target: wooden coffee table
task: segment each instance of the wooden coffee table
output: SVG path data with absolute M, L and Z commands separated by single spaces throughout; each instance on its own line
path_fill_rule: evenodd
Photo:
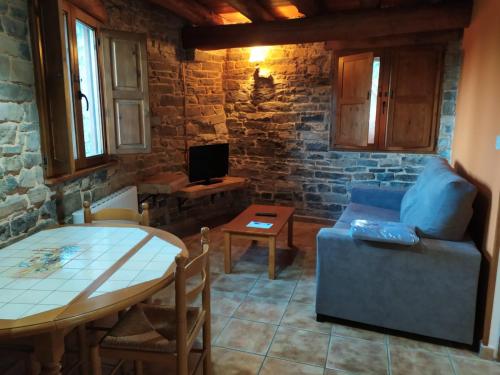
M 288 222 L 288 246 L 293 247 L 293 217 L 295 209 L 290 207 L 262 205 L 252 205 L 227 224 L 222 227 L 225 239 L 224 260 L 224 267 L 225 273 L 231 273 L 231 244 L 232 238 L 243 238 L 247 239 L 267 241 L 269 248 L 269 265 L 268 269 L 269 279 L 275 279 L 276 242 L 276 238 Z M 274 224 L 268 229 L 246 227 L 252 221 L 268 223 Z M 256 213 L 263 213 L 275 213 L 276 217 L 260 216 L 256 216 Z

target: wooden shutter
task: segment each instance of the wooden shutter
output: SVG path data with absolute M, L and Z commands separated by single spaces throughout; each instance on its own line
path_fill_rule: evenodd
M 102 43 L 104 62 L 104 89 L 106 122 L 109 152 L 113 154 L 146 153 L 151 151 L 150 128 L 146 40 L 146 35 L 125 32 L 103 31 L 102 38 Z
M 370 101 L 373 61 L 374 56 L 372 52 L 339 57 L 336 96 L 337 103 L 336 108 L 336 126 L 335 131 L 334 146 L 347 147 L 366 147 L 368 144 L 369 122 Z
M 392 60 L 393 64 L 391 76 L 391 87 L 389 103 L 389 113 L 386 134 L 386 148 L 391 150 L 408 149 L 424 151 L 432 151 L 435 146 L 435 136 L 438 118 L 440 81 L 441 79 L 442 49 L 437 47 L 416 47 L 409 49 L 398 49 L 394 51 Z
M 34 57 L 37 81 L 37 102 L 39 110 L 41 129 L 41 136 L 45 165 L 45 177 L 53 177 L 71 173 L 74 169 L 74 163 L 72 151 L 71 125 L 73 120 L 70 87 L 70 77 L 66 52 L 62 4 L 60 0 L 46 0 L 44 1 L 33 1 L 31 23 Z

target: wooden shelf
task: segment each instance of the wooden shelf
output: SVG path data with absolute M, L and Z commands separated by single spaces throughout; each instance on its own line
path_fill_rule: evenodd
M 233 190 L 242 189 L 248 186 L 248 180 L 243 177 L 232 177 L 228 176 L 223 178 L 221 182 L 208 185 L 192 185 L 185 187 L 181 189 L 177 192 L 177 197 L 185 199 L 194 199 L 215 194 L 229 191 Z
M 148 178 L 138 183 L 138 194 L 170 194 L 174 193 L 187 186 L 189 182 L 188 178 L 185 173 L 181 172 L 164 172 Z

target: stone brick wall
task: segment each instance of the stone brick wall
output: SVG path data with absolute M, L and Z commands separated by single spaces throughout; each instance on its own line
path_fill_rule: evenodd
M 135 184 L 144 177 L 164 171 L 186 170 L 185 153 L 189 145 L 229 141 L 231 146 L 231 174 L 250 177 L 252 197 L 243 192 L 234 192 L 183 203 L 182 208 L 175 197 L 160 196 L 155 199 L 144 196 L 152 207 L 152 218 L 154 223 L 176 231 L 185 226 L 199 226 L 222 213 L 230 215 L 247 205 L 250 197 L 253 201 L 294 205 L 302 215 L 336 218 L 349 200 L 349 192 L 352 184 L 367 183 L 380 185 L 405 186 L 413 183 L 427 155 L 378 153 L 338 152 L 328 150 L 330 118 L 330 53 L 320 44 L 275 47 L 263 66 L 271 70 L 272 79 L 254 79 L 255 64 L 248 64 L 248 49 L 238 49 L 208 52 L 200 51 L 185 51 L 180 48 L 180 31 L 182 21 L 150 3 L 136 0 L 103 0 L 111 18 L 105 28 L 147 34 L 147 44 L 152 135 L 152 154 L 120 156 L 116 166 L 54 186 L 44 185 L 38 117 L 35 101 L 33 70 L 28 29 L 27 0 L 0 0 L 0 246 L 47 225 L 71 221 L 71 213 L 80 208 L 83 200 L 95 201 L 126 185 Z M 449 157 L 454 121 L 455 96 L 460 64 L 458 46 L 452 45 L 447 53 L 439 145 L 439 154 Z
M 0 5 L 0 243 L 11 239 L 15 239 L 32 232 L 35 228 L 53 224 L 55 216 L 55 205 L 49 188 L 43 184 L 43 172 L 41 165 L 40 143 L 38 117 L 35 100 L 34 77 L 28 32 L 27 11 L 26 2 L 21 0 L 1 0 Z
M 336 219 L 350 200 L 350 190 L 353 185 L 362 184 L 402 187 L 410 186 L 416 179 L 426 159 L 433 155 L 368 152 L 339 152 L 329 150 L 329 138 L 331 103 L 331 52 L 326 50 L 323 43 L 272 47 L 265 61 L 259 67 L 268 70 L 272 76 L 268 78 L 253 77 L 257 65 L 248 62 L 249 49 L 228 49 L 224 79 L 226 94 L 226 112 L 231 150 L 232 174 L 250 177 L 252 184 L 252 199 L 257 202 L 286 204 L 297 207 L 298 214 Z M 454 124 L 456 89 L 459 75 L 460 57 L 458 44 L 450 44 L 446 53 L 438 151 L 441 156 L 449 158 Z

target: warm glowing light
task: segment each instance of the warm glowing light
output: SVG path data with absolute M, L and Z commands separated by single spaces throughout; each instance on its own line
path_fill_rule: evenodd
M 269 69 L 263 68 L 259 68 L 259 72 L 258 73 L 259 77 L 264 78 L 269 78 L 271 75 L 271 73 Z
M 250 62 L 260 62 L 264 61 L 266 57 L 270 47 L 266 46 L 261 46 L 257 47 L 252 47 L 250 51 L 249 63 Z

